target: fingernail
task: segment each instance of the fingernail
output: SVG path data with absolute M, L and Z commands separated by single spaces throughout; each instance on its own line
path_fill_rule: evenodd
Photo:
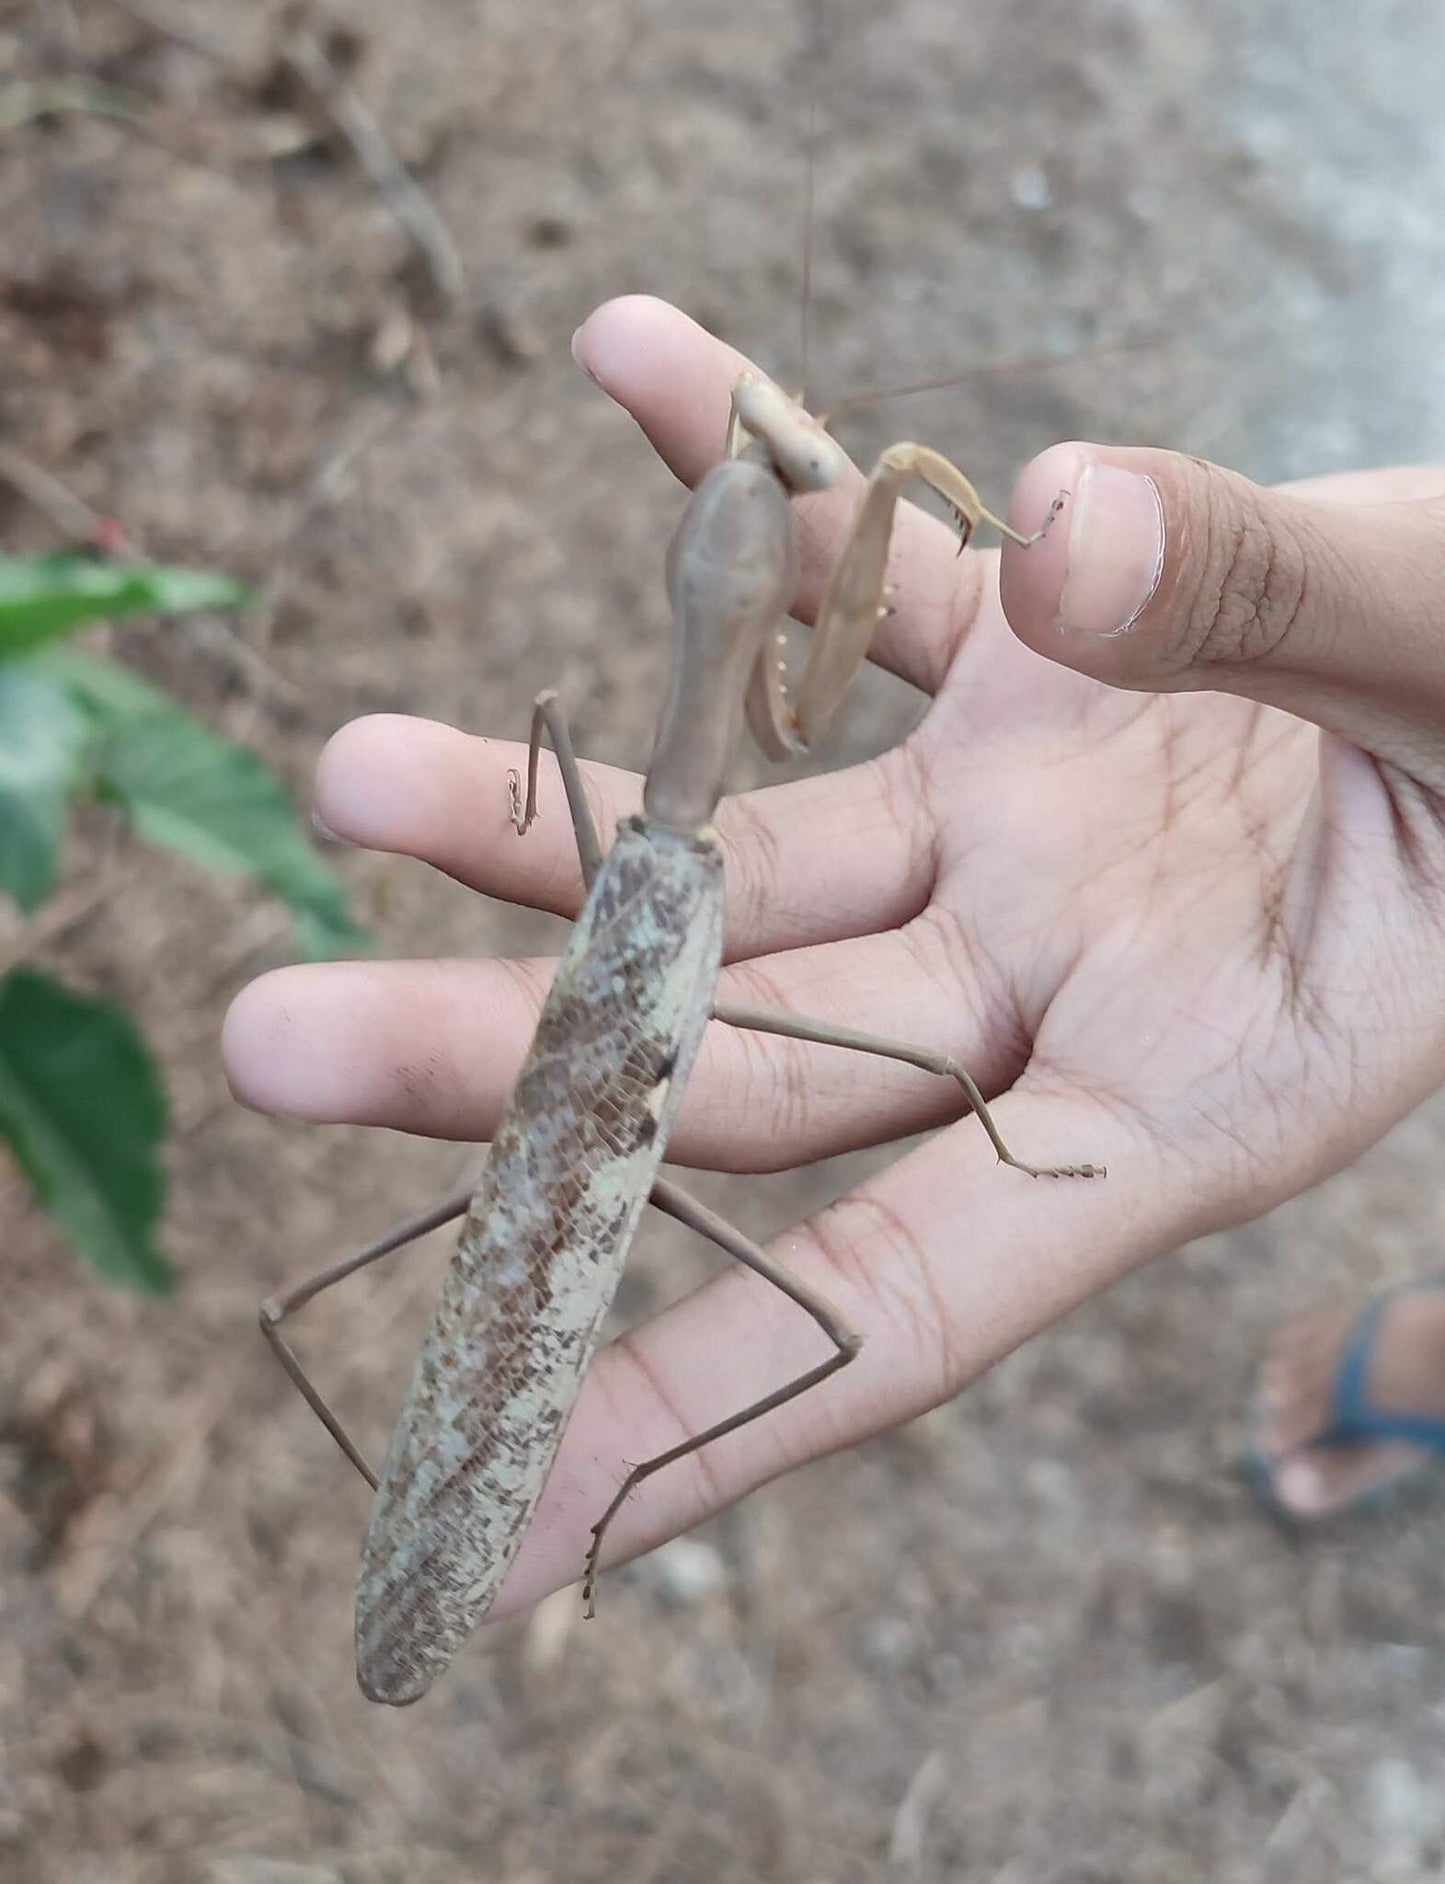
M 1135 624 L 1156 591 L 1164 564 L 1164 511 L 1159 491 L 1151 477 L 1104 463 L 1089 463 L 1079 478 L 1071 507 L 1068 562 L 1059 605 L 1057 626 L 1067 631 L 1098 636 L 1122 635 Z
M 354 847 L 349 840 L 337 834 L 327 825 L 317 810 L 313 808 L 310 816 L 313 829 L 318 838 L 326 843 L 347 847 Z

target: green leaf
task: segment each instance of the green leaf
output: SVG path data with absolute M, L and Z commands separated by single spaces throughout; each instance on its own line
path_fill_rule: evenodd
M 64 635 L 89 622 L 137 612 L 168 613 L 236 607 L 247 600 L 250 592 L 229 578 L 203 571 L 146 564 L 100 560 L 85 554 L 70 551 L 22 558 L 0 557 L 0 656 L 17 654 Z
M 0 981 L 0 1127 L 44 1209 L 105 1278 L 158 1294 L 170 1289 L 172 1273 L 152 1238 L 165 1194 L 160 1155 L 167 1110 L 159 1074 L 137 1029 L 123 1012 L 104 1000 L 79 995 L 39 971 L 21 965 Z
M 248 874 L 280 896 L 293 912 L 298 950 L 313 960 L 357 950 L 366 937 L 348 916 L 344 884 L 314 848 L 298 820 L 284 785 L 254 752 L 219 735 L 137 675 L 115 664 L 65 649 L 46 654 L 42 670 L 62 681 L 93 719 L 100 736 L 94 766 L 101 792 L 123 808 L 138 834 L 219 872 Z
M 69 805 L 81 781 L 86 752 L 92 736 L 91 722 L 61 685 L 26 662 L 0 662 L 0 890 L 8 891 L 24 912 L 33 911 L 51 887 Z

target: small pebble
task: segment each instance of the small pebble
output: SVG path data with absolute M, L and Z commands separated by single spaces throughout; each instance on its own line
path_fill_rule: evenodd
M 693 1608 L 704 1599 L 725 1587 L 728 1581 L 728 1572 L 721 1556 L 712 1546 L 693 1538 L 679 1537 L 661 1546 L 639 1565 L 639 1576 L 665 1600 L 680 1607 Z
M 1037 166 L 1024 166 L 1014 171 L 1010 179 L 1010 195 L 1014 203 L 1021 208 L 1038 210 L 1050 207 L 1054 200 L 1048 179 L 1043 169 Z

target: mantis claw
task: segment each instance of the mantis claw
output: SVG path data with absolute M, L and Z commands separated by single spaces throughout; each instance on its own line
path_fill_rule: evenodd
M 520 771 L 510 768 L 507 775 L 511 822 L 518 835 L 525 835 L 530 821 L 526 817 L 523 801 Z

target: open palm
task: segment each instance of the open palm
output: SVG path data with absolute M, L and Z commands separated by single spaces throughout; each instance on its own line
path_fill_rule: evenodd
M 822 1388 L 649 1481 L 617 1520 L 609 1555 L 633 1555 L 802 1460 L 857 1440 L 949 1397 L 1005 1352 L 1142 1260 L 1267 1207 L 1352 1158 L 1439 1082 L 1445 1060 L 1445 836 L 1438 797 L 1444 736 L 1414 772 L 1278 709 L 1226 692 L 1131 692 L 1038 657 L 1003 618 L 996 552 L 964 553 L 946 528 L 913 510 L 901 518 L 875 657 L 931 694 L 932 710 L 905 744 L 867 765 L 725 801 L 717 821 L 727 856 L 729 944 L 720 1000 L 783 1010 L 952 1053 L 973 1072 L 1014 1152 L 1036 1163 L 1107 1163 L 1104 1182 L 1041 1183 L 1004 1169 L 952 1084 L 878 1058 L 713 1026 L 670 1148 L 677 1161 L 736 1171 L 775 1170 L 937 1126 L 944 1129 L 777 1244 L 777 1255 L 830 1297 L 866 1340 L 859 1359 Z M 243 992 L 227 1021 L 227 1062 L 239 1096 L 270 1111 L 486 1139 L 526 1050 L 550 963 L 330 964 L 278 971 Z M 722 1277 L 603 1353 L 589 1380 L 498 1614 L 580 1575 L 589 1530 L 624 1470 L 759 1397 L 822 1357 L 819 1332 L 762 1281 L 740 1270 Z M 506 775 L 520 749 L 425 722 L 382 717 L 346 727 L 322 756 L 316 798 L 323 822 L 354 842 L 419 856 L 488 893 L 567 912 L 581 900 L 575 852 L 560 812 L 519 842 L 509 826 Z M 581 357 L 688 482 L 716 458 L 739 357 L 661 303 L 628 300 L 600 311 L 580 338 Z M 805 505 L 805 614 L 850 508 L 847 491 Z M 1328 495 L 1352 501 L 1438 492 L 1445 478 L 1422 472 L 1334 482 Z M 604 831 L 640 799 L 636 777 L 591 767 L 593 806 Z

